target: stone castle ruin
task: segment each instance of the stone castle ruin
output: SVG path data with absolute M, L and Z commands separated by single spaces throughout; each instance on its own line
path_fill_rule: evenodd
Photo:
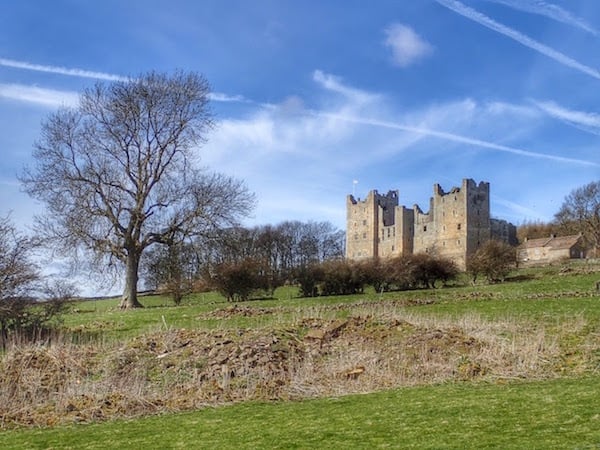
M 424 213 L 417 204 L 410 209 L 399 204 L 399 191 L 390 191 L 385 195 L 379 194 L 376 190 L 370 191 L 365 200 L 355 199 L 353 195 L 347 196 L 347 213 L 346 258 L 353 260 L 380 257 L 384 258 L 416 253 L 427 253 L 449 258 L 455 261 L 459 268 L 465 269 L 467 257 L 476 251 L 482 244 L 491 239 L 496 239 L 512 244 L 516 244 L 516 227 L 506 221 L 490 218 L 490 207 L 489 182 L 481 182 L 477 184 L 473 179 L 463 179 L 461 187 L 453 187 L 449 192 L 445 192 L 438 183 L 434 185 L 428 213 Z

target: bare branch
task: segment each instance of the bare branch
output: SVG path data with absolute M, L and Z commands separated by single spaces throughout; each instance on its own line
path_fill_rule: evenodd
M 82 93 L 79 106 L 74 109 L 64 109 L 49 116 L 42 126 L 41 138 L 34 147 L 35 167 L 25 171 L 21 178 L 27 193 L 47 204 L 46 212 L 39 225 L 48 241 L 60 247 L 62 252 L 87 253 L 99 261 L 117 259 L 127 267 L 127 277 L 123 306 L 137 306 L 137 270 L 143 251 L 150 245 L 165 242 L 176 233 L 187 235 L 197 233 L 204 228 L 235 222 L 250 210 L 253 200 L 241 183 L 218 175 L 208 176 L 190 166 L 212 123 L 208 102 L 209 85 L 203 77 L 193 73 L 178 72 L 170 76 L 151 72 L 128 82 L 100 83 Z

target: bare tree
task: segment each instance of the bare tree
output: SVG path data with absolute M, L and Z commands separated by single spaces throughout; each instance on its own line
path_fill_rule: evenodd
M 157 289 L 170 295 L 176 305 L 180 305 L 184 296 L 192 292 L 194 282 L 198 277 L 196 260 L 196 255 L 193 245 L 188 242 L 173 242 L 173 243 L 157 247 L 149 250 L 142 266 L 142 271 L 145 279 L 146 287 L 153 289 Z
M 489 240 L 479 247 L 476 252 L 469 257 L 467 261 L 467 270 L 471 275 L 473 284 L 476 282 L 478 275 L 484 275 L 489 283 L 504 281 L 509 272 L 516 266 L 516 248 L 504 242 L 493 240 Z
M 555 214 L 555 220 L 566 232 L 577 232 L 583 235 L 587 243 L 593 247 L 596 253 L 600 247 L 600 181 L 595 181 L 574 190 L 565 198 L 559 212 Z
M 34 147 L 35 167 L 26 169 L 21 178 L 26 191 L 33 197 L 46 203 L 46 213 L 38 219 L 38 229 L 60 250 L 69 252 L 73 256 L 83 253 L 94 257 L 96 262 L 109 266 L 116 262 L 125 267 L 125 286 L 121 303 L 122 308 L 139 307 L 137 292 L 140 261 L 145 250 L 154 244 L 167 244 L 186 235 L 203 232 L 216 227 L 233 225 L 253 207 L 254 199 L 241 182 L 218 174 L 209 174 L 195 167 L 196 151 L 213 124 L 208 105 L 209 84 L 203 77 L 194 73 L 177 72 L 171 76 L 150 72 L 127 82 L 99 83 L 82 93 L 78 107 L 62 109 L 50 115 L 42 125 L 41 137 Z
M 19 298 L 30 296 L 34 284 L 39 280 L 39 276 L 37 268 L 32 260 L 32 252 L 36 245 L 35 241 L 19 233 L 11 221 L 9 217 L 0 218 L 0 299 Z
M 0 345 L 4 347 L 9 330 L 19 327 L 26 316 L 26 310 L 33 301 L 32 297 L 40 278 L 37 268 L 32 260 L 32 252 L 36 245 L 34 241 L 18 232 L 8 217 L 0 218 Z

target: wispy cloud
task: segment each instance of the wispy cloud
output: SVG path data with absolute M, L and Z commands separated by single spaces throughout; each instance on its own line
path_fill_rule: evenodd
M 257 224 L 292 219 L 304 220 L 317 214 L 323 220 L 329 220 L 343 228 L 345 223 L 344 197 L 355 188 L 363 189 L 401 187 L 405 203 L 426 205 L 429 181 L 455 183 L 465 176 L 494 181 L 497 194 L 513 202 L 498 202 L 499 214 L 520 220 L 524 217 L 545 217 L 555 206 L 541 204 L 542 193 L 532 188 L 532 193 L 526 200 L 521 192 L 513 194 L 514 178 L 528 172 L 534 177 L 543 168 L 550 174 L 564 172 L 565 167 L 577 168 L 569 173 L 597 173 L 600 163 L 579 158 L 533 151 L 524 145 L 501 145 L 505 142 L 530 142 L 537 126 L 542 123 L 543 113 L 534 104 L 482 103 L 470 98 L 428 104 L 413 108 L 400 107 L 383 94 L 357 88 L 338 77 L 321 71 L 314 71 L 313 81 L 322 91 L 320 107 L 313 99 L 310 110 L 300 97 L 290 96 L 280 103 L 266 105 L 256 102 L 243 117 L 224 117 L 203 148 L 202 163 L 216 170 L 235 174 L 245 180 L 260 200 L 255 219 Z M 509 141 L 493 141 L 493 135 Z M 360 180 L 360 185 L 355 185 L 352 180 Z M 558 189 L 554 198 L 562 194 Z
M 600 71 L 591 67 L 581 63 L 570 57 L 546 45 L 539 42 L 520 32 L 498 22 L 472 8 L 467 6 L 460 2 L 455 0 L 435 0 L 441 5 L 465 17 L 514 40 L 525 46 L 530 48 L 554 60 L 563 65 L 579 71 L 596 79 L 600 79 Z
M 79 99 L 78 94 L 71 91 L 62 91 L 18 84 L 0 84 L 0 97 L 18 101 L 32 103 L 47 107 L 70 106 L 75 106 Z
M 69 76 L 88 78 L 98 79 L 110 81 L 128 81 L 130 78 L 119 75 L 102 72 L 91 71 L 77 68 L 67 68 L 58 66 L 44 65 L 34 63 L 26 62 L 3 58 L 0 58 L 0 66 L 42 72 L 51 73 Z
M 209 98 L 213 101 L 219 102 L 230 103 L 234 102 L 241 103 L 252 103 L 242 95 L 230 95 L 223 93 L 217 92 L 213 92 L 209 94 Z
M 504 198 L 499 197 L 495 195 L 492 195 L 492 201 L 496 204 L 503 206 L 514 213 L 514 217 L 524 218 L 537 218 L 539 215 L 539 211 L 534 210 L 534 209 Z
M 600 114 L 588 112 L 573 110 L 561 106 L 554 102 L 550 101 L 540 102 L 542 101 L 535 101 L 534 104 L 541 110 L 550 116 L 583 130 L 596 135 L 600 135 Z
M 409 26 L 397 23 L 391 25 L 385 29 L 386 38 L 384 42 L 385 46 L 390 48 L 392 52 L 392 62 L 399 67 L 406 67 L 429 55 L 433 52 L 433 47 L 423 39 Z
M 369 118 L 327 114 L 328 113 L 317 113 L 326 117 L 333 118 L 358 124 L 399 130 L 428 136 L 437 138 L 452 142 L 470 145 L 477 147 L 484 148 L 531 158 L 551 160 L 557 162 L 588 166 L 600 167 L 600 163 L 596 162 L 541 153 L 498 144 L 478 139 L 447 132 L 419 127 L 410 126 L 392 122 Z
M 599 33 L 595 28 L 582 18 L 577 16 L 558 5 L 546 2 L 542 0 L 487 0 L 491 2 L 504 5 L 514 9 L 544 16 L 551 19 L 583 30 L 597 36 Z
M 325 73 L 320 70 L 315 70 L 313 73 L 313 80 L 322 87 L 327 90 L 333 92 L 343 95 L 347 99 L 354 103 L 358 104 L 367 103 L 375 100 L 379 97 L 372 93 L 368 92 L 345 85 L 339 77 Z
M 78 77 L 97 79 L 108 81 L 129 81 L 130 78 L 115 74 L 92 71 L 76 68 L 69 68 L 47 65 L 43 65 L 3 58 L 0 58 L 0 66 L 49 73 Z M 68 97 L 67 104 L 72 104 L 73 97 L 73 93 L 67 93 L 61 94 L 61 91 L 18 85 L 2 85 L 0 95 L 18 100 L 29 101 L 54 106 L 65 102 L 60 97 Z M 228 102 L 249 103 L 250 101 L 240 95 L 230 95 L 218 92 L 214 92 L 209 94 L 210 99 L 217 102 Z

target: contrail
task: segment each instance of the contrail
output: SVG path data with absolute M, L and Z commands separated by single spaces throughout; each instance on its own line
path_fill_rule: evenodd
M 36 64 L 4 58 L 0 58 L 0 66 L 50 73 L 79 77 L 105 80 L 110 81 L 129 81 L 129 78 L 119 75 L 101 72 L 90 71 L 81 69 L 73 69 L 62 67 Z
M 593 113 L 574 110 L 570 110 L 550 101 L 541 102 L 539 101 L 532 101 L 536 106 L 545 113 L 552 117 L 560 120 L 578 129 L 597 136 L 600 135 L 600 115 Z
M 584 19 L 576 16 L 558 5 L 546 2 L 542 0 L 489 0 L 487 1 L 499 4 L 521 11 L 537 14 L 568 25 L 581 29 L 598 37 L 599 32 L 585 21 Z
M 472 8 L 471 8 L 456 0 L 435 0 L 441 5 L 459 14 L 484 26 L 502 34 L 566 66 L 574 69 L 600 80 L 600 71 L 591 67 L 581 63 L 566 55 L 533 39 L 518 31 L 499 23 L 487 16 Z
M 132 78 L 114 74 L 92 71 L 54 66 L 36 64 L 4 58 L 0 58 L 0 66 L 63 75 L 112 81 L 118 81 L 127 82 L 132 80 Z M 249 103 L 249 101 L 240 95 L 233 96 L 217 92 L 208 94 L 210 99 L 217 102 L 228 102 Z M 52 94 L 53 100 L 47 101 L 43 99 L 36 102 L 44 104 L 53 104 L 61 91 L 46 90 L 35 87 L 29 87 L 30 90 L 38 89 L 40 93 Z M 12 98 L 35 102 L 33 97 L 25 96 L 24 93 L 26 86 L 19 86 L 20 95 L 15 94 L 11 95 Z M 7 87 L 11 87 L 11 93 L 16 93 L 18 85 L 2 85 L 3 90 L 7 91 Z M 70 96 L 71 92 L 66 94 Z M 48 97 L 48 94 L 42 97 Z
M 503 152 L 527 157 L 550 160 L 562 163 L 576 164 L 585 166 L 600 167 L 600 163 L 584 160 L 534 152 L 522 149 L 507 146 L 446 132 L 400 124 L 387 121 L 365 118 L 317 112 L 313 112 L 314 116 L 329 118 L 360 124 L 404 131 L 439 138 L 445 140 Z

